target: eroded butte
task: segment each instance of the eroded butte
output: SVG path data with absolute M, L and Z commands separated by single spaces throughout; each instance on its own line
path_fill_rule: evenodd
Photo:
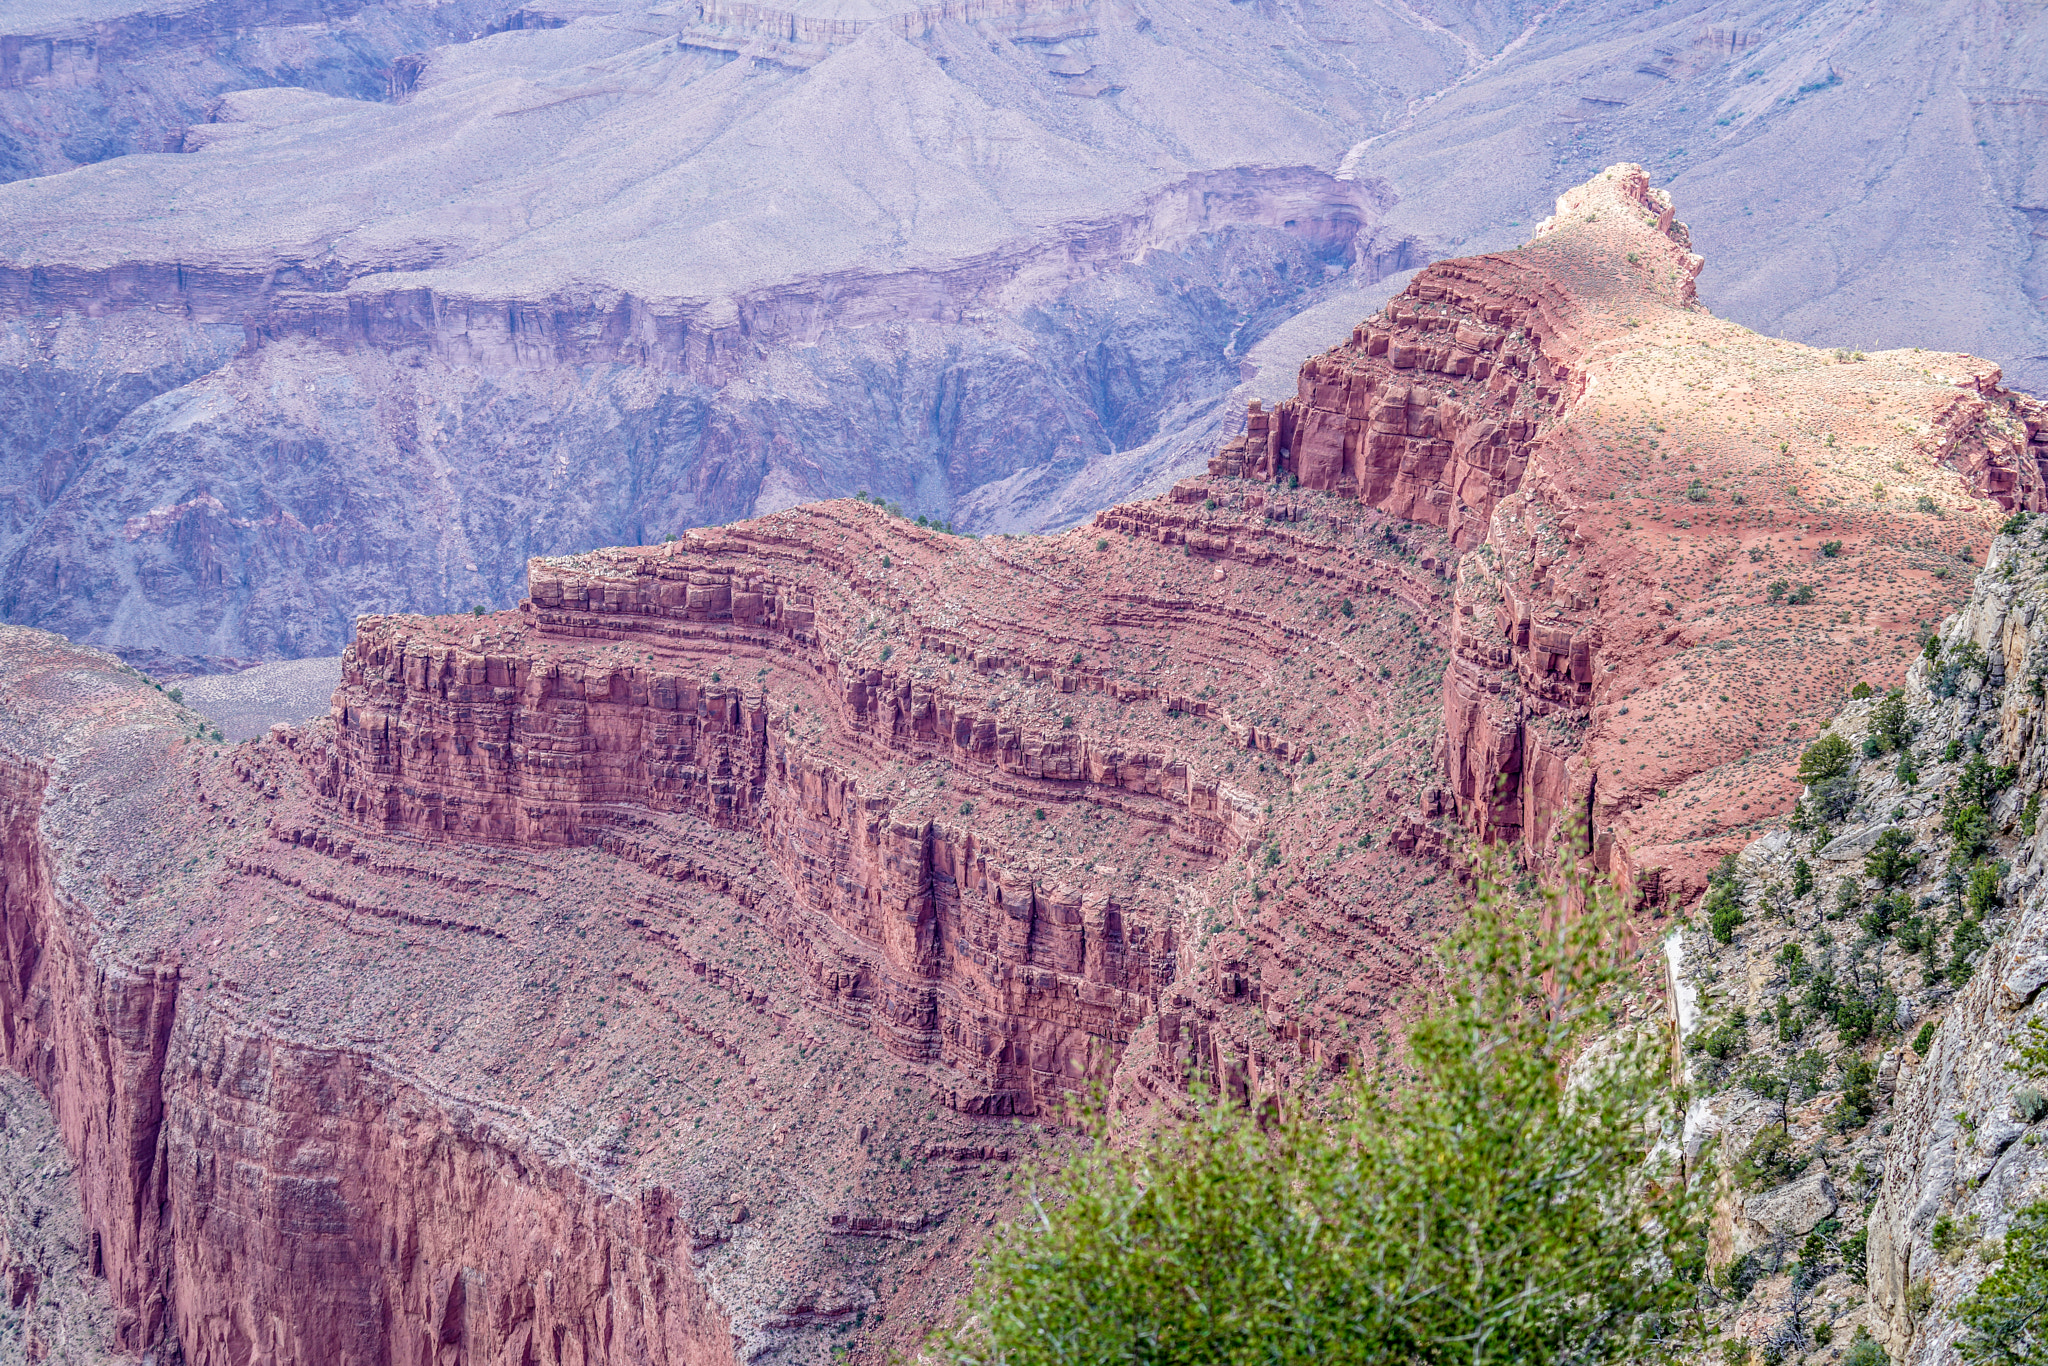
M 1971 358 L 1904 351 L 1858 359 L 1754 337 L 1697 307 L 1686 235 L 1638 169 L 1621 167 L 1574 192 L 1527 248 L 1434 266 L 1194 478 L 1056 537 L 955 538 L 860 500 L 815 504 L 658 544 L 534 560 L 519 608 L 485 616 L 363 618 L 327 719 L 235 747 L 118 662 L 33 630 L 0 631 L 0 782 L 6 790 L 0 1042 L 53 1102 L 127 1351 L 178 1340 L 189 1361 L 819 1361 L 906 1345 L 947 1308 L 1019 1162 L 1060 1146 L 1066 1102 L 1100 1082 L 1122 1123 L 1182 1110 L 1198 1074 L 1241 1102 L 1375 1064 L 1418 952 L 1456 908 L 1455 852 L 1468 834 L 1516 840 L 1540 864 L 1585 814 L 1597 859 L 1656 912 L 1728 844 L 1790 802 L 1789 756 L 1856 676 L 1885 682 L 1969 581 L 1962 557 L 2012 505 L 2040 503 L 2041 413 Z

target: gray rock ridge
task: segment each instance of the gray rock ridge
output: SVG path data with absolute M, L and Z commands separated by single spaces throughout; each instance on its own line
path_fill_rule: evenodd
M 2048 1127 L 2013 1103 L 2022 1087 L 2048 1085 L 2012 1069 L 2027 1022 L 2048 1010 L 2048 837 L 2035 820 L 2048 785 L 2048 733 L 2036 684 L 2048 667 L 2048 521 L 2037 517 L 1995 541 L 1966 606 L 1938 626 L 1939 659 L 1922 654 L 1902 681 L 1918 781 L 1906 783 L 1891 753 L 1860 758 L 1851 772 L 1858 804 L 1834 829 L 1776 830 L 1753 842 L 1735 861 L 1746 917 L 1722 946 L 1698 918 L 1678 935 L 1677 978 L 1700 1003 L 1684 1032 L 1688 1074 L 1697 1090 L 1686 1139 L 1694 1157 L 1712 1151 L 1723 1200 L 1711 1256 L 1725 1268 L 1747 1263 L 1762 1279 L 1723 1306 L 1723 1327 L 1760 1344 L 1792 1333 L 1787 1309 L 1798 1299 L 1806 1321 L 1831 1320 L 1838 1343 L 1859 1327 L 1884 1342 L 1894 1361 L 1923 1366 L 1954 1359 L 1955 1307 L 1985 1277 L 2016 1209 L 2048 1196 Z M 1988 804 L 1988 846 L 1960 863 L 1944 816 L 1973 763 L 2012 775 Z M 1888 830 L 1905 830 L 1920 861 L 1897 886 L 1904 899 L 1888 927 L 1873 929 L 1872 908 L 1890 895 L 1863 862 Z M 1815 975 L 1876 1004 L 1876 1019 L 1851 1031 L 1811 1004 Z M 1782 1124 L 1791 1142 L 1775 1182 L 1753 1177 L 1761 1136 Z M 1829 730 L 1860 747 L 1882 695 L 1847 705 Z M 1804 1050 L 1814 1069 L 1783 1103 L 1753 1095 L 1748 1076 L 1795 1077 Z M 1870 1065 L 1868 1111 L 1848 1116 L 1846 1063 Z M 1824 1246 L 1823 1275 L 1805 1285 L 1794 1279 L 1802 1247 Z M 1964 886 L 1971 868 L 1992 870 L 1997 894 L 1972 904 Z M 1840 1201 L 1824 1214 L 1809 1187 L 1823 1179 Z M 1816 885 L 1795 897 L 1795 861 L 1805 859 Z M 1852 1245 L 1864 1248 L 1866 1274 L 1858 1279 Z M 1828 1235 L 1816 1244 L 1799 1236 L 1818 1227 Z
M 393 69 L 407 54 L 477 36 L 518 8 L 501 0 L 166 0 L 143 6 L 128 0 L 14 0 L 0 6 L 0 175 L 0 181 L 47 175 L 125 155 L 180 150 L 187 128 L 207 123 L 212 105 L 226 92 L 264 86 L 291 86 L 359 100 L 385 97 Z

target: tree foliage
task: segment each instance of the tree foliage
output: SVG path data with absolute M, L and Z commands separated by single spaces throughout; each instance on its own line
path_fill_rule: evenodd
M 2004 1366 L 2040 1366 L 2048 1361 L 2048 1201 L 2034 1203 L 2018 1211 L 2004 1239 L 2004 1252 L 1998 1266 L 1956 1307 L 1955 1316 L 1967 1330 L 1955 1346 L 1964 1362 Z
M 1406 1042 L 1414 1083 L 1391 1093 L 1358 1082 L 1327 1115 L 1292 1106 L 1258 1116 L 1217 1104 L 1133 1147 L 1118 1146 L 1097 1116 L 1094 1147 L 1062 1171 L 1039 1178 L 1024 1218 L 994 1239 L 961 1323 L 938 1344 L 950 1361 L 1007 1365 L 1412 1362 L 1661 1361 L 1679 1335 L 1701 1261 L 1701 1203 L 1652 1147 L 1677 1112 L 1657 1031 L 1621 1028 L 1594 1043 L 1634 976 L 1616 950 L 1624 923 L 1610 891 L 1577 881 L 1586 910 L 1570 915 L 1561 890 L 1536 909 L 1515 905 L 1487 867 L 1470 921 L 1442 954 L 1445 987 L 1420 1003 Z
M 1840 736 L 1830 732 L 1823 735 L 1802 753 L 1798 769 L 1798 778 L 1804 784 L 1813 785 L 1846 775 L 1853 757 L 1850 745 Z

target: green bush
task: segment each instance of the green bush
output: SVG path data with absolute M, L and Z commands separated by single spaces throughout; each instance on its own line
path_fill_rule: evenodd
M 1737 1182 L 1744 1190 L 1759 1191 L 1774 1188 L 1796 1177 L 1809 1163 L 1810 1157 L 1795 1150 L 1792 1140 L 1784 1128 L 1772 1124 L 1761 1130 L 1737 1162 L 1734 1173 Z
M 1851 700 L 1861 700 L 1866 699 L 1873 695 L 1874 690 L 1867 681 L 1858 681 L 1851 690 L 1850 694 Z
M 2002 878 L 2001 869 L 1996 864 L 1980 863 L 1971 869 L 1965 900 L 1970 914 L 1982 919 L 2003 902 L 2000 890 Z
M 1472 915 L 1443 957 L 1451 986 L 1421 1010 L 1406 1040 L 1416 1081 L 1391 1095 L 1357 1086 L 1328 1117 L 1290 1108 L 1261 1119 L 1219 1103 L 1133 1147 L 1115 1143 L 1098 1116 L 1094 1147 L 1029 1189 L 1025 1217 L 995 1237 L 957 1325 L 934 1345 L 951 1362 L 1035 1366 L 1123 1362 L 1168 1366 L 1220 1363 L 1639 1361 L 1658 1357 L 1687 1327 L 1691 1285 L 1668 1268 L 1703 1266 L 1700 1198 L 1644 1163 L 1675 1102 L 1651 1031 L 1606 1048 L 1567 1093 L 1565 1075 L 1635 968 L 1612 953 L 1625 920 L 1610 892 L 1581 883 L 1589 911 L 1568 917 L 1562 896 L 1546 892 L 1547 918 L 1514 909 L 1489 871 Z
M 1802 605 L 1808 604 L 1814 601 L 1818 592 L 1812 584 L 1798 586 L 1788 597 L 1787 601 L 1793 604 Z
M 1844 1271 L 1857 1283 L 1862 1283 L 1867 1275 L 1867 1246 L 1868 1232 L 1867 1226 L 1842 1241 L 1840 1248 Z
M 1876 1107 L 1873 1087 L 1876 1075 L 1876 1064 L 1852 1056 L 1843 1059 L 1844 1089 L 1842 1099 L 1830 1117 L 1830 1125 L 1842 1133 L 1861 1127 L 1870 1119 Z
M 1951 935 L 1951 962 L 1945 973 L 1951 984 L 1959 987 L 1967 983 L 1973 973 L 1978 957 L 1990 942 L 1980 923 L 1972 918 L 1966 917 L 1957 923 Z
M 1810 786 L 1843 776 L 1848 772 L 1852 758 L 1851 746 L 1840 736 L 1829 731 L 1803 752 L 1798 767 L 1799 782 Z
M 1913 729 L 1908 713 L 1903 689 L 1893 688 L 1871 710 L 1870 733 L 1885 751 L 1902 750 L 1912 741 Z
M 1953 867 L 1970 863 L 1989 846 L 1991 835 L 1990 819 L 1984 808 L 1975 804 L 1963 805 L 1952 796 L 1944 812 L 1943 829 L 1954 842 L 1950 860 Z
M 1732 942 L 1734 932 L 1745 920 L 1738 892 L 1725 885 L 1714 887 L 1708 896 L 1705 907 L 1713 937 L 1722 944 Z
M 1936 1023 L 1930 1020 L 1924 1023 L 1914 1038 L 1912 1047 L 1915 1054 L 1924 1059 L 1933 1040 L 1937 1029 Z
M 1865 874 L 1878 881 L 1880 887 L 1888 889 L 1904 881 L 1919 865 L 1920 857 L 1911 852 L 1913 837 L 1911 831 L 1902 827 L 1893 827 L 1883 832 L 1865 859 Z
M 1842 1358 L 1841 1366 L 1892 1366 L 1889 1354 L 1870 1334 L 1866 1327 L 1859 1325 L 1852 1340 L 1848 1351 Z

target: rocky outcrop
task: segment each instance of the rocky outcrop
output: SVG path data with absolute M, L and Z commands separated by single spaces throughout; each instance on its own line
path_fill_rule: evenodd
M 2047 506 L 2048 407 L 2002 387 L 1995 367 L 1969 357 L 1825 353 L 1766 338 L 1712 318 L 1693 297 L 1701 265 L 1667 198 L 1638 167 L 1621 166 L 1567 194 L 1525 248 L 1432 266 L 1346 343 L 1303 366 L 1299 394 L 1272 412 L 1256 411 L 1210 468 L 1326 489 L 1447 530 L 1464 553 L 1450 622 L 1452 663 L 1444 678 L 1445 784 L 1474 837 L 1517 841 L 1538 854 L 1571 835 L 1641 904 L 1653 908 L 1697 893 L 1706 868 L 1792 800 L 1785 765 L 1852 682 L 1893 677 L 1916 649 L 1920 623 L 1965 593 L 1971 556 L 2012 508 Z
M 1716 1311 L 1723 1327 L 1760 1349 L 1803 1350 L 1826 1321 L 1837 1344 L 1869 1332 L 1901 1363 L 1953 1361 L 1960 1328 L 1953 1311 L 1995 1265 L 1999 1242 L 2019 1208 L 2048 1195 L 2039 1085 L 2019 1056 L 2047 971 L 2039 809 L 2047 760 L 2035 684 L 2048 657 L 2048 548 L 2041 519 L 2017 519 L 1996 539 L 1963 609 L 1941 622 L 1893 698 L 1851 702 L 1829 727 L 1857 754 L 1831 786 L 1810 792 L 1793 827 L 1769 831 L 1729 862 L 1734 917 L 1715 928 L 1698 916 L 1667 942 L 1692 1102 L 1684 1144 L 1694 1174 L 1715 1181 L 1720 1199 L 1710 1256 L 1728 1293 Z M 1887 843 L 1904 856 L 1886 863 L 1872 857 Z M 1892 725 L 1878 725 L 1878 706 L 1899 708 Z
M 1245 1102 L 1377 1055 L 1376 1026 L 1454 897 L 1442 795 L 1426 781 L 1451 548 L 1441 535 L 1323 495 L 1198 479 L 1059 538 L 973 540 L 919 525 L 873 503 L 822 504 L 653 545 L 534 560 L 531 593 L 514 612 L 362 621 L 328 719 L 233 747 L 132 671 L 33 631 L 0 635 L 11 803 L 0 911 L 6 1057 L 50 1098 L 78 1175 L 124 1351 L 178 1344 L 194 1362 L 326 1360 L 333 1347 L 409 1360 L 801 1360 L 835 1342 L 871 1358 L 913 1340 L 952 1302 L 981 1229 L 1009 1199 L 996 1173 L 1051 1137 L 1068 1099 L 1099 1083 L 1134 1122 L 1209 1077 Z
M 683 815 L 757 838 L 789 891 L 759 912 L 808 967 L 807 993 L 823 1011 L 874 1033 L 892 1055 L 945 1066 L 962 1080 L 947 1102 L 971 1114 L 1041 1113 L 1087 1082 L 1111 1078 L 1123 1048 L 1185 965 L 1178 915 L 1149 879 L 1134 881 L 1124 857 L 1043 873 L 1022 840 L 975 816 L 977 803 L 1044 803 L 1081 828 L 1105 818 L 1134 823 L 1181 858 L 1208 863 L 1253 851 L 1271 831 L 1254 795 L 1227 777 L 1204 722 L 1218 722 L 1225 745 L 1293 767 L 1314 759 L 1316 738 L 1235 716 L 1167 669 L 1138 676 L 1100 654 L 1099 629 L 1172 637 L 1179 653 L 1222 634 L 1238 652 L 1233 670 L 1300 641 L 1254 642 L 1197 592 L 1094 595 L 1083 581 L 1049 595 L 991 546 L 908 525 L 877 509 L 840 505 L 684 537 L 655 547 L 535 561 L 531 593 L 515 619 L 366 619 L 346 657 L 330 735 L 302 752 L 317 788 L 350 823 L 385 834 L 530 845 L 601 845 L 634 858 L 674 859 L 634 830 L 648 814 Z M 1331 589 L 1424 607 L 1445 596 L 1429 552 L 1419 574 L 1392 556 L 1356 565 L 1321 538 L 1287 537 L 1284 521 L 1232 527 L 1182 513 L 1210 490 L 1192 481 L 1165 501 L 1106 513 L 1099 525 L 1158 547 L 1328 578 Z M 943 791 L 899 796 L 872 776 L 899 766 L 937 766 Z M 1032 685 L 1029 705 L 1000 702 L 1005 675 Z M 1357 518 L 1324 530 L 1355 545 Z M 1078 727 L 1066 707 L 1087 701 L 1093 717 Z

